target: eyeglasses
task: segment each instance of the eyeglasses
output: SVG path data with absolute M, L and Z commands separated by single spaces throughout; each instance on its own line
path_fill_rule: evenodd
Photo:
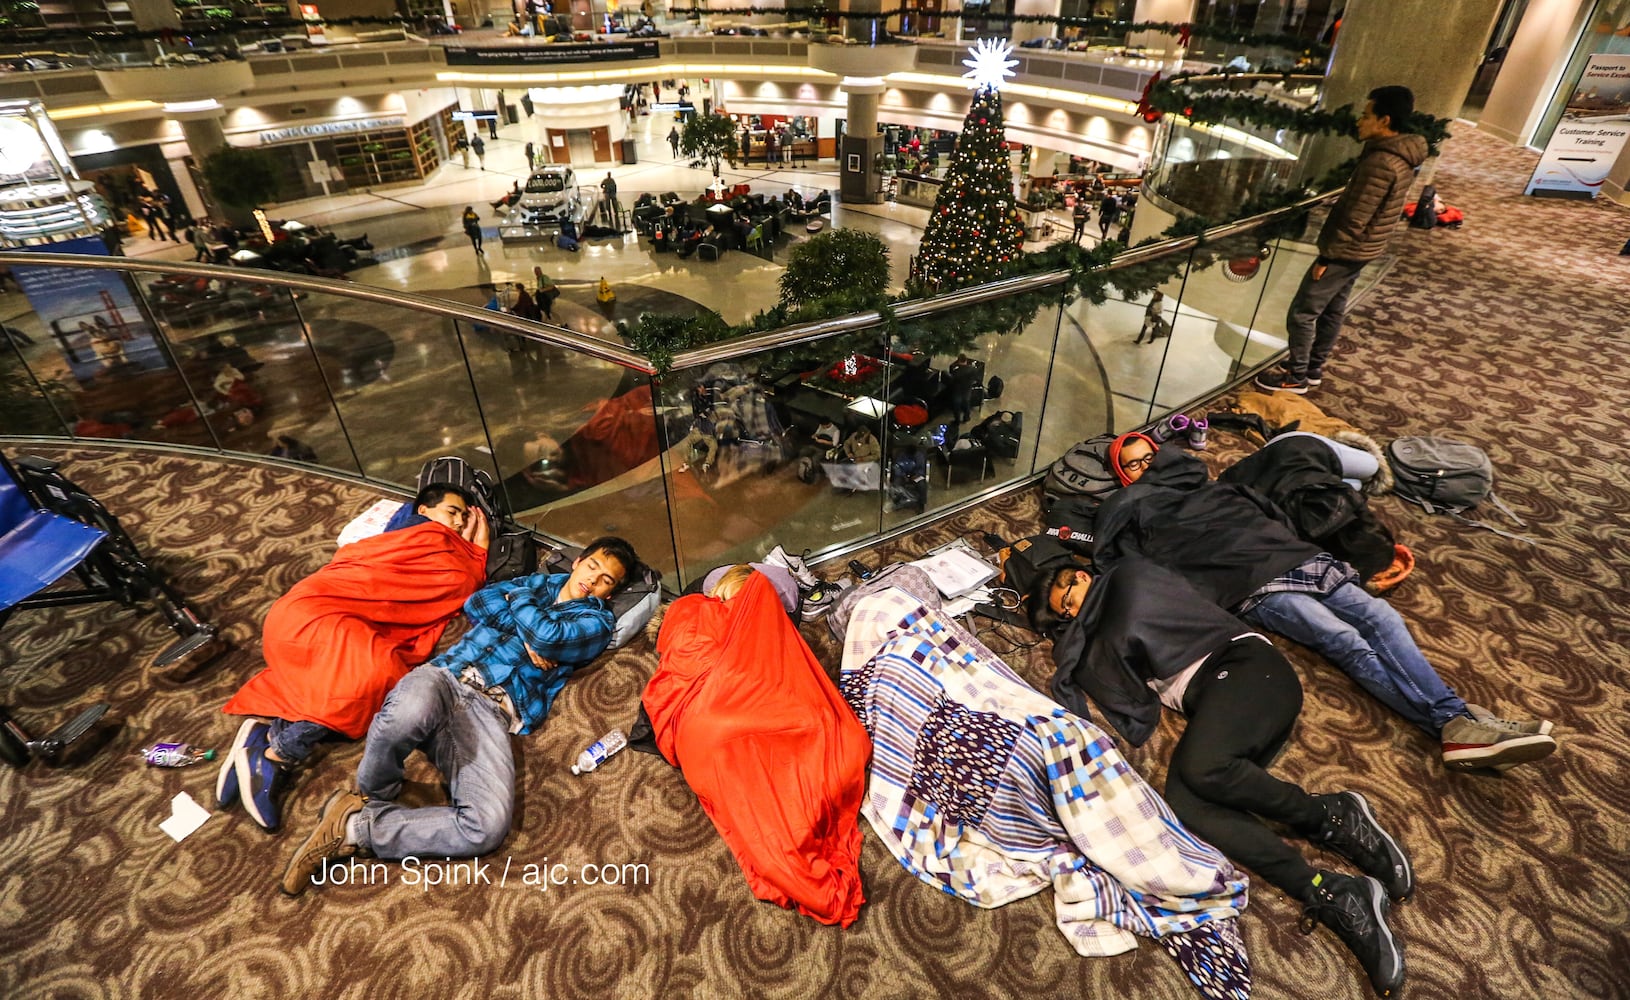
M 453 517 L 458 519 L 465 520 L 470 516 L 470 510 L 466 507 L 447 505 L 444 504 L 430 509 L 444 511 Z
M 1151 464 L 1154 459 L 1154 453 L 1143 457 L 1132 459 L 1122 459 L 1120 463 L 1123 469 L 1129 472 L 1145 469 Z
M 1079 580 L 1068 584 L 1060 600 L 1060 617 L 1065 620 L 1073 620 L 1080 608 L 1081 599 L 1074 596 L 1074 590 L 1084 582 Z

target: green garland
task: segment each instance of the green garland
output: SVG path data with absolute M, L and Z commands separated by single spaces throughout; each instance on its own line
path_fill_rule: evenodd
M 1057 15 L 989 13 L 979 15 L 980 20 L 1009 24 L 1044 24 L 1064 28 L 1083 28 L 1094 34 L 1158 33 L 1186 38 L 1202 38 L 1251 47 L 1274 47 L 1301 51 L 1314 58 L 1328 57 L 1330 46 L 1293 35 L 1241 32 L 1224 26 L 1160 21 L 1130 21 L 1107 17 L 1069 17 Z M 921 18 L 932 15 L 946 20 L 958 17 L 957 12 L 943 12 L 937 15 L 904 6 L 871 12 L 833 10 L 823 4 L 795 5 L 774 9 L 746 7 L 703 7 L 694 5 L 687 7 L 670 7 L 670 16 L 695 19 L 703 15 L 736 17 L 782 15 L 789 21 L 833 19 L 868 22 L 898 18 Z
M 1350 104 L 1329 111 L 1313 108 L 1297 108 L 1261 96 L 1212 90 L 1193 86 L 1198 80 L 1210 84 L 1227 80 L 1236 74 L 1207 72 L 1179 74 L 1158 80 L 1149 90 L 1145 101 L 1151 109 L 1199 123 L 1243 123 L 1266 129 L 1283 129 L 1305 135 L 1354 135 L 1358 118 Z M 1416 111 L 1401 130 L 1422 135 L 1427 141 L 1430 155 L 1436 155 L 1442 142 L 1449 137 L 1448 127 L 1452 121 Z M 1280 74 L 1281 82 L 1288 82 L 1294 74 L 1288 72 Z

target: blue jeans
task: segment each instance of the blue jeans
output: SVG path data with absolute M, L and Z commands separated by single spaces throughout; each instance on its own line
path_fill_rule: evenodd
M 1385 705 L 1437 738 L 1447 720 L 1469 714 L 1463 701 L 1441 679 L 1418 648 L 1401 617 L 1387 602 L 1373 597 L 1356 585 L 1348 582 L 1326 597 L 1304 593 L 1278 593 L 1269 595 L 1244 616 L 1248 622 L 1280 634 L 1320 653 Z
M 292 721 L 273 717 L 270 721 L 269 736 L 270 744 L 282 761 L 291 764 L 303 762 L 313 751 L 318 743 L 345 738 L 340 733 L 316 723 L 304 720 Z
M 509 832 L 513 813 L 515 771 L 507 717 L 494 703 L 441 667 L 426 663 L 414 669 L 392 690 L 370 728 L 358 772 L 358 790 L 369 799 L 352 824 L 359 845 L 386 859 L 479 856 L 497 849 Z M 403 762 L 414 749 L 421 749 L 449 781 L 451 805 L 413 808 L 396 805 L 403 778 Z

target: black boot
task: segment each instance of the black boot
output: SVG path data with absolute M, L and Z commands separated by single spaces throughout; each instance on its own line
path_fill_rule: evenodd
M 1377 880 L 1369 877 L 1351 877 L 1328 871 L 1319 871 L 1306 893 L 1304 914 L 1299 925 L 1304 933 L 1311 933 L 1318 923 L 1330 927 L 1357 958 L 1365 969 L 1376 995 L 1383 998 L 1393 996 L 1402 986 L 1405 976 L 1404 951 L 1386 923 L 1388 904 L 1385 890 Z
M 1323 825 L 1310 840 L 1325 846 L 1356 864 L 1362 871 L 1380 881 L 1393 901 L 1402 901 L 1412 894 L 1414 886 L 1412 868 L 1400 845 L 1380 827 L 1363 796 L 1356 792 L 1348 791 L 1314 797 L 1327 813 Z

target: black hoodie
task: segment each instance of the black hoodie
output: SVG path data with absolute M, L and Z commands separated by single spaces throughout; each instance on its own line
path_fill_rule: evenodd
M 1051 683 L 1054 697 L 1078 716 L 1089 717 L 1086 699 L 1090 697 L 1113 728 L 1133 746 L 1143 745 L 1157 728 L 1162 705 L 1148 683 L 1149 679 L 1168 679 L 1252 629 L 1206 600 L 1181 578 L 1145 559 L 1134 556 L 1095 576 L 1079 610 L 1055 642 L 1053 655 L 1057 669 Z
M 1248 487 L 1211 481 L 1204 463 L 1174 447 L 1161 449 L 1141 479 L 1106 499 L 1097 516 L 1093 562 L 1107 570 L 1129 555 L 1142 555 L 1184 578 L 1208 600 L 1224 608 L 1234 608 L 1262 586 L 1321 553 L 1322 549 L 1299 538 L 1278 506 Z

